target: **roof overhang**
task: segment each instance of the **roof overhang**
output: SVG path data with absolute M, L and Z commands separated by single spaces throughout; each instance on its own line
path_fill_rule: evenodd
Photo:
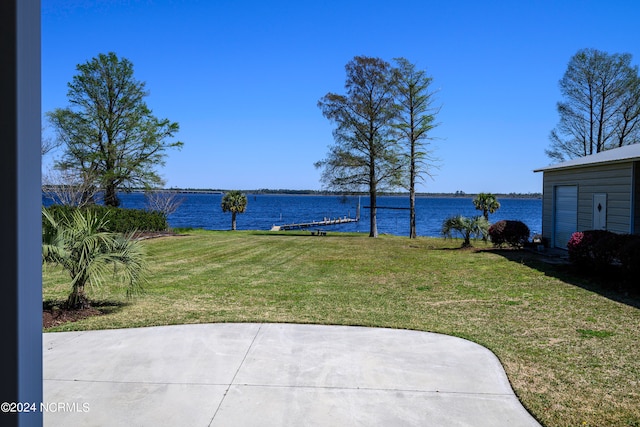
M 611 164 L 635 161 L 640 159 L 640 144 L 633 144 L 600 152 L 592 155 L 576 158 L 568 161 L 539 168 L 534 170 L 534 172 L 543 172 L 555 170 L 576 168 L 606 164 Z

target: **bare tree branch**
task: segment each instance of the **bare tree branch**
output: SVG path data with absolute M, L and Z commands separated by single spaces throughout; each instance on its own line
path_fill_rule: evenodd
M 631 66 L 631 54 L 610 54 L 593 49 L 583 49 L 573 56 L 560 83 L 560 87 L 564 100 L 557 105 L 560 122 L 550 134 L 551 146 L 545 152 L 553 161 L 560 161 L 588 155 L 613 148 L 640 142 L 640 86 L 637 66 Z
M 147 209 L 151 211 L 161 212 L 167 217 L 176 211 L 185 200 L 185 197 L 180 197 L 178 191 L 168 190 L 155 190 L 152 189 L 145 191 L 145 196 Z

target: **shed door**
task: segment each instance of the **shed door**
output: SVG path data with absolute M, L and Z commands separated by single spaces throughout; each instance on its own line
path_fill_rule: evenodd
M 573 232 L 577 231 L 577 186 L 556 186 L 555 191 L 554 216 L 554 246 L 560 248 L 566 249 L 566 246 Z
M 607 193 L 603 194 L 594 194 L 593 199 L 593 229 L 598 230 L 605 230 L 607 222 Z

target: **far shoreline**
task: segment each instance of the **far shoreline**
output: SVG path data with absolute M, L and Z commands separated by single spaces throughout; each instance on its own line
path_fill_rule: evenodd
M 369 192 L 353 192 L 349 193 L 321 190 L 260 189 L 253 189 L 251 190 L 239 190 L 243 193 L 253 195 L 304 195 L 327 196 L 360 196 L 367 197 Z M 163 192 L 173 192 L 183 194 L 223 194 L 229 191 L 228 189 L 206 189 L 184 188 L 165 188 L 154 191 Z M 460 191 L 453 193 L 432 193 L 424 192 L 416 193 L 416 197 L 425 198 L 475 198 L 479 193 L 467 193 Z M 542 193 L 492 193 L 496 198 L 509 199 L 542 199 Z M 409 197 L 409 192 L 379 192 L 377 196 L 388 196 Z M 119 190 L 123 192 L 144 193 L 145 189 L 132 189 L 130 190 Z

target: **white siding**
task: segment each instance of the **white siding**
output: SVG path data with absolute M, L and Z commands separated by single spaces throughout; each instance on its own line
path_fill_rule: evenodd
M 578 187 L 574 185 L 555 186 L 554 207 L 554 223 L 553 244 L 555 247 L 566 248 L 566 244 L 570 239 L 572 233 L 577 230 L 577 203 Z
M 593 225 L 593 195 L 597 193 L 607 194 L 607 230 L 619 233 L 627 233 L 631 231 L 633 167 L 632 162 L 623 163 L 592 165 L 579 168 L 573 168 L 545 171 L 543 181 L 543 235 L 549 239 L 553 239 L 554 221 L 554 188 L 563 185 L 578 185 L 578 204 L 577 231 L 581 231 L 591 229 Z M 636 209 L 635 216 L 640 216 Z
M 633 166 L 633 189 L 634 187 L 633 201 L 632 201 L 634 208 L 633 212 L 634 220 L 631 231 L 634 234 L 640 234 L 640 162 L 635 162 Z

